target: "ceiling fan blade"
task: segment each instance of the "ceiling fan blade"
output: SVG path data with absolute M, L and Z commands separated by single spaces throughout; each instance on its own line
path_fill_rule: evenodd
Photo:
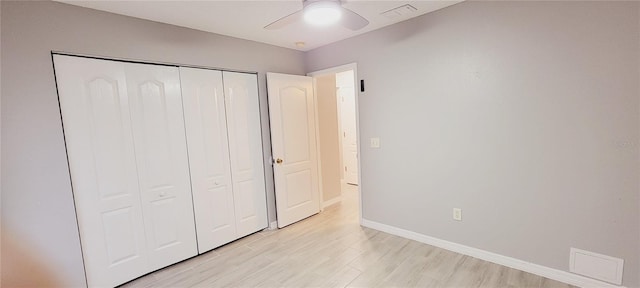
M 341 22 L 344 27 L 354 31 L 358 30 L 362 28 L 363 28 L 369 24 L 369 21 L 360 15 L 354 12 L 349 9 L 342 7 L 343 13 Z
M 291 14 L 281 18 L 271 23 L 264 27 L 265 29 L 270 30 L 275 30 L 280 29 L 292 23 L 299 21 L 302 17 L 303 14 L 301 9 L 298 11 Z

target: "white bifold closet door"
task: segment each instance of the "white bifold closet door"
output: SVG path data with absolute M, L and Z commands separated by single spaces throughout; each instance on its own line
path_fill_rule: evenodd
M 260 127 L 257 79 L 255 74 L 240 73 L 180 67 L 190 163 L 199 252 L 202 253 L 267 227 L 266 201 L 262 146 Z
M 223 82 L 225 90 L 225 105 L 227 113 L 227 119 L 234 198 L 238 238 L 242 237 L 263 229 L 268 226 L 266 206 L 266 188 L 264 170 L 264 159 L 262 149 L 261 127 L 257 80 L 257 74 L 229 72 L 223 71 Z
M 89 286 L 114 286 L 197 254 L 180 87 L 180 79 L 177 67 L 138 64 L 56 55 L 54 61 L 72 183 L 87 278 Z
M 187 137 L 188 142 L 197 236 L 199 252 L 202 253 L 234 240 L 237 234 L 235 220 L 234 199 L 233 195 L 226 120 L 224 91 L 222 81 L 222 72 L 218 71 L 180 67 Z
M 144 217 L 150 268 L 156 270 L 198 254 L 197 249 L 187 151 L 179 72 L 177 67 L 143 64 L 125 63 L 126 76 L 138 172 L 140 190 Z

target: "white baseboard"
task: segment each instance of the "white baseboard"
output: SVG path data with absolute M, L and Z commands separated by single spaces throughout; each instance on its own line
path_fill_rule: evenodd
M 626 288 L 623 286 L 619 286 L 564 271 L 540 265 L 514 258 L 475 248 L 452 242 L 421 234 L 407 230 L 365 219 L 362 220 L 360 225 L 373 229 L 434 246 L 494 263 L 534 274 L 554 280 L 580 287 L 607 287 Z
M 279 228 L 278 227 L 277 221 L 272 221 L 274 222 L 270 222 L 268 228 L 266 229 L 270 230 L 274 230 Z
M 338 203 L 342 201 L 342 195 L 339 196 L 334 198 L 333 198 L 329 200 L 323 202 L 322 206 L 322 210 L 323 209 L 334 204 Z

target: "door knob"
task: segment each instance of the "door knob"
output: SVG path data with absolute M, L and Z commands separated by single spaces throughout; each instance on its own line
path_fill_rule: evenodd
M 277 164 L 280 164 L 284 161 L 282 159 L 278 158 L 276 161 Z

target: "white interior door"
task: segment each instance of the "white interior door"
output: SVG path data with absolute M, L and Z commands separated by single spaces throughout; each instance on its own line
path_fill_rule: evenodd
M 56 76 L 75 203 L 87 279 L 89 287 L 104 286 L 115 286 L 150 272 L 147 262 L 146 239 L 136 169 L 135 157 L 125 76 L 124 63 L 66 56 L 54 55 Z
M 315 113 L 313 86 L 311 77 L 271 73 L 267 74 L 273 157 L 275 159 L 274 172 L 278 221 L 278 227 L 283 227 L 315 214 L 319 212 L 319 204 Z
M 150 267 L 155 270 L 196 255 L 197 249 L 187 153 L 179 74 L 178 67 L 125 63 L 125 68 L 137 165 L 139 184 L 141 195 Z
M 346 183 L 358 185 L 357 135 L 356 137 L 356 113 L 354 79 L 354 74 L 353 70 L 336 73 L 336 81 L 338 101 L 340 101 L 340 125 L 342 133 L 342 154 L 343 167 Z
M 224 91 L 221 71 L 180 67 L 180 72 L 190 166 L 197 237 L 199 253 L 203 253 L 236 239 L 236 227 L 227 131 Z
M 225 104 L 226 108 L 231 166 L 237 232 L 239 238 L 263 229 L 268 226 L 266 206 L 266 188 L 264 172 L 264 160 L 262 145 L 259 102 L 257 80 L 257 74 L 252 74 L 223 71 L 223 82 L 225 90 Z

